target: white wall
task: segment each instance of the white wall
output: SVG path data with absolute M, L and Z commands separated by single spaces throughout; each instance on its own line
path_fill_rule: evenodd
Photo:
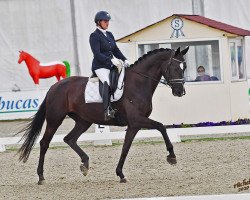
M 136 31 L 150 24 L 154 23 L 171 15 L 175 13 L 181 13 L 192 14 L 192 5 L 191 0 L 122 0 L 91 0 L 93 1 L 85 0 L 75 0 L 76 10 L 77 37 L 80 59 L 81 74 L 85 76 L 90 75 L 91 71 L 91 64 L 93 56 L 89 44 L 89 36 L 96 28 L 94 21 L 94 17 L 96 13 L 101 10 L 104 10 L 109 12 L 112 18 L 110 24 L 109 30 L 114 34 L 115 38 L 119 38 Z M 123 44 L 118 44 L 118 45 L 127 57 L 128 53 L 129 54 L 127 46 Z
M 18 54 L 18 50 L 26 50 L 43 63 L 55 60 L 69 60 L 73 67 L 73 75 L 75 66 L 73 41 L 72 20 L 71 15 L 70 0 L 0 0 L 0 81 L 0 91 L 7 90 L 9 92 L 15 83 L 23 89 L 28 89 L 33 88 L 33 83 L 29 75 L 25 64 L 17 65 Z M 90 33 L 96 29 L 93 20 L 96 11 L 105 10 L 109 11 L 112 17 L 110 25 L 110 29 L 117 38 L 124 36 L 173 14 L 192 14 L 192 0 L 98 0 L 74 0 L 75 5 L 76 33 L 76 38 L 79 51 L 79 55 L 81 75 L 88 76 L 91 72 L 92 53 L 88 42 Z M 250 1 L 246 0 L 240 0 L 236 1 L 232 0 L 218 0 L 204 0 L 204 4 L 205 16 L 214 19 L 237 26 L 250 29 L 250 18 L 248 15 L 250 8 Z M 41 86 L 47 87 L 56 82 L 55 77 L 47 80 L 42 80 Z M 126 56 L 130 54 L 126 45 L 118 44 Z M 246 54 L 250 54 L 250 39 L 247 39 Z M 246 62 L 250 72 L 250 62 L 248 58 Z
M 49 62 L 55 60 L 69 60 L 73 67 L 73 75 L 75 62 L 73 39 L 72 22 L 71 13 L 70 0 L 0 0 L 0 96 L 3 94 L 1 91 L 10 91 L 15 83 L 23 90 L 34 90 L 34 85 L 29 75 L 25 64 L 17 65 L 18 55 L 18 50 L 26 50 L 42 62 Z M 88 42 L 90 33 L 95 30 L 95 25 L 93 19 L 96 12 L 100 10 L 105 10 L 109 11 L 112 17 L 110 24 L 110 32 L 111 30 L 117 39 L 169 16 L 173 14 L 192 14 L 192 0 L 92 0 L 74 0 L 75 5 L 76 35 L 81 72 L 81 75 L 88 76 L 91 72 L 92 53 Z M 210 18 L 250 30 L 250 19 L 249 15 L 250 7 L 250 0 L 204 0 L 204 16 Z M 246 52 L 248 75 L 250 78 L 250 62 L 249 58 L 250 52 L 250 39 L 247 38 Z M 117 44 L 128 58 L 135 53 L 130 51 L 127 45 Z M 41 81 L 41 87 L 49 87 L 56 82 L 55 78 Z M 195 90 L 199 87 L 192 86 Z M 235 92 L 235 87 L 230 89 Z
M 35 88 L 32 80 L 28 73 L 28 70 L 24 62 L 20 65 L 17 63 L 20 49 L 26 51 L 42 62 L 47 62 L 60 60 L 68 60 L 73 66 L 74 62 L 73 41 L 70 6 L 70 0 L 64 0 L 52 0 L 0 0 L 0 82 L 0 91 L 10 91 L 14 84 L 17 84 L 22 90 Z M 56 78 L 50 78 L 52 79 L 41 80 L 40 87 L 48 87 L 56 82 Z
M 242 29 L 250 30 L 250 18 L 249 14 L 250 8 L 250 1 L 248 0 L 236 0 L 238 1 L 232 0 L 204 0 L 205 16 L 206 17 L 220 21 L 234 26 L 244 28 Z M 246 47 L 245 51 L 246 59 L 246 66 L 248 78 L 250 78 L 250 36 L 246 37 Z

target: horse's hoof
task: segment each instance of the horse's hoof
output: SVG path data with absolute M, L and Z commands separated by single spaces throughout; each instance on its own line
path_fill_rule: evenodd
M 88 173 L 88 168 L 83 164 L 80 165 L 80 170 L 81 170 L 84 176 L 86 176 Z
M 38 185 L 45 185 L 45 180 L 39 180 L 38 183 Z
M 177 164 L 177 160 L 176 157 L 173 157 L 167 156 L 167 162 L 172 165 L 173 165 Z
M 125 177 L 121 179 L 120 178 L 120 183 L 127 183 L 128 181 L 126 177 Z

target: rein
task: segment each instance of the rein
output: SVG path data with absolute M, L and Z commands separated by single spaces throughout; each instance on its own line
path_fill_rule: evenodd
M 142 73 L 136 71 L 132 69 L 130 70 L 132 71 L 143 77 L 147 78 L 156 82 L 159 83 L 159 82 L 167 86 L 169 86 L 167 81 L 165 80 L 160 79 L 160 81 L 159 81 L 156 79 Z
M 132 69 L 130 70 L 132 71 L 143 77 L 147 78 L 154 81 L 158 83 L 164 84 L 166 86 L 172 87 L 168 84 L 177 83 L 185 84 L 184 83 L 184 78 L 180 79 L 172 79 L 168 80 L 164 79 L 160 79 L 160 81 L 158 81 L 158 80 L 154 78 L 144 74 L 136 71 Z M 168 65 L 169 67 L 173 59 L 174 60 L 180 62 L 180 64 L 185 62 L 186 61 L 181 61 L 177 59 L 173 58 L 172 57 L 171 55 L 170 61 Z M 166 73 L 168 68 L 168 66 L 165 71 Z

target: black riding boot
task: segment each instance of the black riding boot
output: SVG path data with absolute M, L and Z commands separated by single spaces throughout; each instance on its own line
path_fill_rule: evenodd
M 110 88 L 108 84 L 106 83 L 108 82 L 104 82 L 103 87 L 102 95 L 104 110 L 104 120 L 107 121 L 111 118 L 112 118 L 116 117 L 114 116 L 115 112 L 111 107 L 110 98 L 111 94 L 110 96 Z

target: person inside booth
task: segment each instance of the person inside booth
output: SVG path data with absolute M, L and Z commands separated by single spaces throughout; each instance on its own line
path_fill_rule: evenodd
M 195 81 L 211 81 L 212 80 L 210 76 L 206 74 L 205 73 L 205 68 L 203 66 L 199 66 L 197 69 L 198 76 L 196 77 Z

